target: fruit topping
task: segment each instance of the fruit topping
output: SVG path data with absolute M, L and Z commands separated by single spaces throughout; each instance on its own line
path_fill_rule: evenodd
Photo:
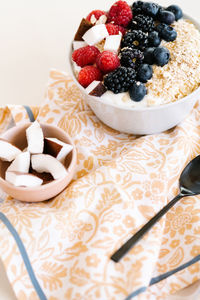
M 46 173 L 50 173 L 53 177 L 54 179 L 58 179 L 62 178 L 67 175 L 67 171 L 63 164 L 54 157 L 50 155 L 46 154 L 33 154 L 31 158 L 31 164 L 33 169 L 38 172 L 41 173 L 45 172 Z
M 20 172 L 27 173 L 29 172 L 30 164 L 30 153 L 27 151 L 19 153 L 16 157 L 15 160 L 14 159 L 8 168 L 7 171 L 15 171 Z
M 99 97 L 105 93 L 107 89 L 106 88 L 101 81 L 94 81 L 86 88 L 86 92 L 90 95 Z
M 134 83 L 134 80 L 136 76 L 135 70 L 132 68 L 128 68 L 121 66 L 114 71 L 110 73 L 104 77 L 104 85 L 108 88 L 106 89 L 110 90 L 116 94 L 123 92 L 127 92 L 132 84 Z
M 92 27 L 87 31 L 85 33 L 82 38 L 88 45 L 94 45 L 99 42 L 100 42 L 106 37 L 109 35 L 107 30 L 105 24 L 98 24 L 100 25 L 95 25 Z
M 155 18 L 156 17 L 160 7 L 158 4 L 151 2 L 144 2 L 142 8 L 143 13 L 147 15 L 151 16 Z
M 97 66 L 104 74 L 115 70 L 120 65 L 120 61 L 117 55 L 114 53 L 110 51 L 104 51 L 98 55 L 96 62 Z
M 160 45 L 161 41 L 161 39 L 157 31 L 153 31 L 149 33 L 148 36 L 148 45 L 151 47 L 156 47 Z
M 166 41 L 168 42 L 173 41 L 176 39 L 177 35 L 177 34 L 176 30 L 172 27 L 166 24 L 160 23 L 160 24 L 156 26 L 156 30 L 157 30 L 161 38 L 162 38 Z
M 73 60 L 78 66 L 83 67 L 87 65 L 91 65 L 95 63 L 96 59 L 100 52 L 95 46 L 87 46 L 80 48 L 76 50 L 72 53 L 72 58 Z
M 93 24 L 97 24 L 95 23 L 101 18 L 99 17 L 105 16 L 105 22 L 107 18 L 107 15 L 105 11 L 99 10 L 94 10 L 90 12 L 86 18 L 86 20 L 87 20 Z
M 151 65 L 155 64 L 162 67 L 169 62 L 170 56 L 169 50 L 165 47 L 160 46 L 162 39 L 168 42 L 173 42 L 177 36 L 176 30 L 170 25 L 183 16 L 182 10 L 176 5 L 171 5 L 165 8 L 153 2 L 135 1 L 131 7 L 124 0 L 118 0 L 113 4 L 108 12 L 97 10 L 93 10 L 81 23 L 77 32 L 78 38 L 73 44 L 75 50 L 72 55 L 74 67 L 82 68 L 77 75 L 79 83 L 86 88 L 86 92 L 91 95 L 97 96 L 101 96 L 107 89 L 116 94 L 129 91 L 131 99 L 135 101 L 140 101 L 148 93 L 144 84 L 153 77 L 153 70 Z M 81 47 L 83 40 L 87 46 Z
M 64 164 L 66 158 L 68 154 L 72 151 L 73 147 L 72 145 L 65 143 L 56 138 L 54 138 L 46 137 L 44 140 L 44 154 L 49 154 L 54 157 L 59 161 Z
M 75 41 L 83 41 L 83 38 L 82 37 L 85 33 L 87 31 L 93 26 L 93 24 L 87 20 L 83 18 L 79 26 L 74 38 Z
M 129 89 L 129 94 L 131 99 L 134 101 L 138 102 L 142 100 L 147 93 L 147 90 L 144 84 L 140 82 L 134 82 Z
M 106 39 L 104 46 L 104 50 L 107 50 L 112 51 L 116 53 L 118 53 L 120 48 L 121 39 L 121 35 L 109 35 Z
M 143 15 L 136 15 L 132 20 L 130 25 L 131 29 L 136 30 L 142 30 L 144 32 L 151 32 L 154 28 L 154 21 L 152 17 Z
M 119 25 L 115 25 L 111 23 L 109 23 L 105 25 L 107 30 L 110 36 L 111 35 L 117 35 L 121 32 L 123 36 L 125 34 L 126 30 L 125 28 Z
M 175 16 L 175 20 L 177 21 L 183 17 L 183 13 L 181 8 L 179 6 L 175 5 L 171 5 L 165 9 L 168 11 L 171 11 Z
M 31 126 L 26 129 L 26 134 L 28 146 L 27 150 L 32 154 L 35 154 L 42 153 L 44 148 L 44 137 L 42 129 L 40 125 L 36 119 L 31 125 Z
M 15 159 L 21 152 L 22 151 L 11 143 L 5 140 L 1 139 L 0 140 L 0 159 L 4 161 L 9 161 L 9 162 Z
M 153 47 L 148 47 L 150 48 L 146 48 L 144 52 L 144 62 L 150 65 L 153 65 L 154 63 L 154 53 L 153 55 L 155 48 Z
M 143 12 L 143 6 L 144 2 L 142 1 L 137 1 L 133 2 L 132 6 L 132 10 L 133 16 L 137 15 L 138 14 L 142 14 Z
M 170 25 L 175 21 L 175 15 L 173 14 L 174 13 L 166 10 L 161 10 L 158 15 L 158 20 L 163 23 Z
M 32 174 L 19 172 L 15 171 L 6 171 L 5 177 L 6 181 L 7 181 L 15 186 L 22 187 L 35 187 L 40 186 L 43 182 L 43 180 L 36 176 Z
M 154 18 L 155 18 L 159 10 L 160 6 L 158 4 L 151 2 L 149 2 L 137 1 L 133 3 L 132 8 L 133 15 L 141 14 L 148 15 Z
M 148 39 L 147 34 L 143 32 L 140 30 L 132 30 L 134 31 L 130 31 L 125 34 L 122 40 L 121 47 L 121 48 L 126 47 L 134 48 L 138 49 L 143 50 L 147 47 L 148 43 Z
M 146 64 L 142 64 L 138 67 L 137 74 L 137 80 L 141 82 L 145 83 L 150 79 L 152 78 L 153 72 L 152 67 L 150 65 Z
M 78 81 L 83 87 L 87 87 L 92 81 L 97 80 L 102 80 L 102 74 L 100 70 L 97 67 L 93 66 L 84 66 L 80 71 L 78 75 Z
M 124 26 L 122 27 L 127 27 L 130 22 L 132 18 L 132 13 L 131 9 L 127 3 L 126 1 L 119 0 L 112 5 L 108 13 L 108 23 L 111 22 L 115 23 L 113 24 Z
M 170 58 L 170 54 L 169 50 L 165 47 L 159 47 L 155 48 L 155 49 L 153 53 L 154 57 L 154 61 L 157 65 L 162 67 L 163 66 L 168 63 L 168 62 Z
M 144 57 L 143 52 L 139 51 L 141 50 L 128 48 L 122 48 L 120 54 L 120 61 L 122 66 L 134 68 L 134 69 L 138 67 L 143 61 Z

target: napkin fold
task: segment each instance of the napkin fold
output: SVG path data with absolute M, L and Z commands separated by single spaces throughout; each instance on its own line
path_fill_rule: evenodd
M 44 102 L 40 107 L 10 106 L 0 108 L 0 133 L 16 124 L 36 119 L 41 122 L 55 125 L 65 130 L 71 137 L 77 149 L 77 169 L 71 184 L 59 195 L 52 200 L 39 203 L 22 203 L 2 193 L 0 207 L 0 256 L 4 264 L 10 282 L 18 299 L 23 300 L 47 299 L 51 300 L 106 299 L 112 300 L 145 299 L 159 300 L 191 284 L 200 278 L 200 200 L 198 196 L 185 198 L 169 211 L 137 245 L 118 263 L 111 261 L 110 256 L 135 232 L 151 218 L 169 201 L 178 193 L 178 181 L 181 171 L 188 162 L 200 153 L 200 102 L 196 104 L 191 114 L 179 126 L 160 134 L 138 137 L 118 132 L 103 124 L 94 114 L 86 103 L 83 96 L 69 75 L 52 69 Z

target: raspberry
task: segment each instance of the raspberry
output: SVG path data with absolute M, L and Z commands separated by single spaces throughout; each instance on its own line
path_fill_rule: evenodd
M 96 20 L 96 21 L 103 15 L 107 16 L 105 15 L 107 15 L 105 11 L 99 10 L 94 10 L 90 12 L 86 18 L 90 23 L 92 21 L 91 16 L 92 18 L 92 14 Z
M 118 26 L 119 30 L 122 34 L 123 36 L 125 34 L 127 30 L 122 26 L 118 25 L 115 26 Z
M 127 27 L 132 18 L 132 11 L 128 4 L 124 1 L 120 0 L 118 1 L 112 5 L 108 13 L 108 23 L 111 22 L 112 22 L 117 25 L 121 25 L 122 26 Z
M 72 57 L 73 61 L 75 61 L 76 62 L 78 66 L 83 67 L 87 65 L 90 65 L 95 63 L 96 59 L 100 52 L 95 46 L 86 46 L 78 49 L 73 52 Z
M 113 23 L 110 23 L 106 24 L 106 26 L 107 30 L 110 36 L 111 35 L 118 35 L 120 31 L 122 34 L 123 35 L 124 35 L 126 31 L 127 30 L 123 27 L 118 25 L 111 24 Z
M 106 23 L 106 28 L 110 36 L 111 35 L 118 35 L 119 34 L 119 30 L 117 26 L 118 25 L 111 24 L 113 23 L 108 23 L 107 25 Z
M 95 80 L 100 81 L 98 80 L 102 80 L 102 74 L 100 70 L 96 67 L 92 66 L 84 66 L 80 71 L 78 75 L 78 81 L 82 86 L 86 88 L 89 84 Z
M 96 62 L 97 66 L 104 74 L 112 71 L 116 69 L 120 65 L 120 61 L 117 55 L 110 51 L 104 51 L 98 55 Z

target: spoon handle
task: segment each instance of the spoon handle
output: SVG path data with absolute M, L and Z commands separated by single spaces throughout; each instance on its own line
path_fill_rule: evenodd
M 172 207 L 184 196 L 180 193 L 165 206 L 151 219 L 135 234 L 124 244 L 111 256 L 111 258 L 114 262 L 118 262 L 137 242 L 142 238 L 144 234 L 146 234 L 161 217 Z

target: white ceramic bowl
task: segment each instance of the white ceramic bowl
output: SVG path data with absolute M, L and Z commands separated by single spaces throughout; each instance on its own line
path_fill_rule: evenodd
M 158 133 L 169 129 L 175 126 L 181 122 L 191 111 L 196 102 L 200 96 L 200 87 L 192 93 L 187 96 L 172 103 L 151 107 L 139 108 L 135 108 L 124 106 L 118 106 L 114 104 L 108 103 L 98 97 L 88 95 L 85 90 L 78 82 L 74 75 L 73 71 L 71 66 L 71 73 L 76 83 L 80 89 L 83 93 L 88 104 L 99 119 L 104 123 L 112 128 L 122 132 L 138 135 L 144 135 Z M 184 18 L 191 20 L 200 32 L 200 24 L 190 17 L 184 14 Z M 70 63 L 71 61 L 71 49 L 70 51 Z

